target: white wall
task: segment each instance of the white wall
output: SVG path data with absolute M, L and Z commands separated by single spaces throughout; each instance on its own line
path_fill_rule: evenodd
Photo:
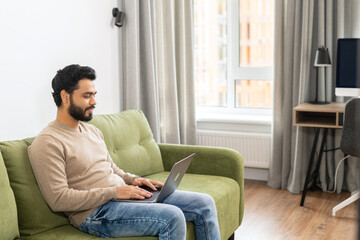
M 97 73 L 97 79 L 95 83 L 98 91 L 97 98 L 97 107 L 94 114 L 119 112 L 120 108 L 119 83 L 120 74 L 119 65 L 119 36 L 121 29 L 114 26 L 114 20 L 111 13 L 113 7 L 118 7 L 119 2 L 115 0 L 102 1 L 98 0 L 62 0 L 58 1 L 50 0 L 17 0 L 15 1 L 1 1 L 0 6 L 0 141 L 16 139 L 34 136 L 45 126 L 56 117 L 56 108 L 51 95 L 51 81 L 57 70 L 67 65 L 75 63 L 93 67 Z

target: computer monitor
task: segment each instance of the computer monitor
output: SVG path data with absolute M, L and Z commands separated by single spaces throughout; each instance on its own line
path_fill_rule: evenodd
M 360 38 L 345 38 L 343 39 L 338 39 L 337 55 L 336 72 L 336 84 L 335 95 L 337 96 L 360 97 Z

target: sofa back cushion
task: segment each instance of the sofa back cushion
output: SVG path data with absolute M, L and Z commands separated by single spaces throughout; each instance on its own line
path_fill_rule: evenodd
M 128 110 L 120 113 L 104 115 L 97 115 L 89 123 L 93 124 L 102 131 L 109 152 L 113 160 L 117 166 L 125 171 L 142 176 L 148 175 L 164 171 L 164 168 L 159 148 L 154 139 L 148 122 L 144 114 L 138 110 Z
M 1 152 L 0 153 L 0 210 L 0 239 L 13 239 L 19 237 L 18 222 L 17 212 L 15 199 L 14 194 L 10 186 L 10 185 L 6 168 L 4 164 Z
M 52 212 L 44 200 L 36 182 L 28 157 L 27 149 L 33 139 L 27 139 L 23 140 L 0 142 L 0 150 L 2 154 L 9 178 L 11 187 L 14 193 L 17 207 L 20 235 L 33 235 L 60 226 L 68 224 L 68 221 L 64 214 Z

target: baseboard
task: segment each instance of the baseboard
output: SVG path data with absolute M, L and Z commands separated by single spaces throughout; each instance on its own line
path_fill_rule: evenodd
M 268 169 L 257 168 L 253 168 L 245 167 L 244 170 L 244 178 L 246 179 L 253 180 L 268 181 Z

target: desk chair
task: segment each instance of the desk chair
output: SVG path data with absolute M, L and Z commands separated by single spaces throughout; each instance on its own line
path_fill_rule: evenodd
M 345 159 L 349 156 L 360 158 L 360 98 L 355 98 L 350 100 L 346 103 L 344 115 L 344 121 L 340 147 L 341 151 L 346 155 Z M 347 206 L 355 201 L 360 198 L 360 190 L 356 190 L 358 191 L 353 192 L 351 196 L 339 204 L 335 206 L 332 210 L 332 214 L 334 217 L 337 211 Z

